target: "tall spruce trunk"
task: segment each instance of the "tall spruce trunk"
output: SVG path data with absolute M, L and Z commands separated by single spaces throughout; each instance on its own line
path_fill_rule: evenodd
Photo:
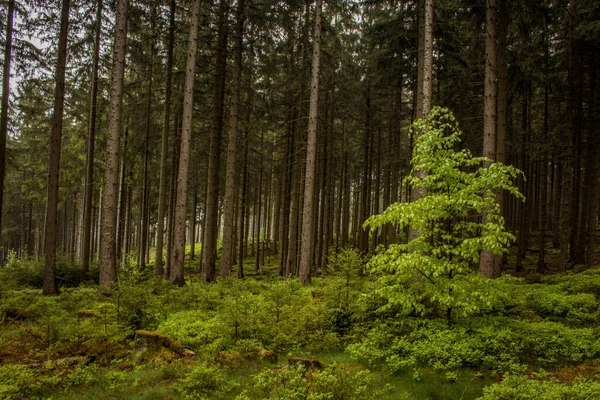
M 423 41 L 423 60 L 422 67 L 423 71 L 422 92 L 422 101 L 420 105 L 417 100 L 417 110 L 422 112 L 416 116 L 425 120 L 432 107 L 432 79 L 433 57 L 433 0 L 424 0 L 424 18 Z M 421 198 L 425 195 L 425 188 L 419 188 L 411 191 L 411 200 L 415 201 Z M 420 234 L 410 226 L 408 234 L 408 239 L 410 242 Z M 419 170 L 415 172 L 416 176 L 422 179 L 424 176 L 424 172 Z
M 117 281 L 116 254 L 116 228 L 118 193 L 119 147 L 120 140 L 122 105 L 127 35 L 127 17 L 129 5 L 129 0 L 116 0 L 116 18 L 113 55 L 113 59 L 107 134 L 105 171 L 103 192 L 100 243 L 100 262 L 99 267 L 100 271 L 99 286 L 104 287 L 110 287 Z
M 183 111 L 179 158 L 179 164 L 177 180 L 176 202 L 174 220 L 173 249 L 173 259 L 170 271 L 170 282 L 183 287 L 185 283 L 183 272 L 185 249 L 186 224 L 188 193 L 188 184 L 193 108 L 194 87 L 198 44 L 198 31 L 201 0 L 194 0 L 190 21 L 185 80 L 183 95 Z
M 496 147 L 497 137 L 496 133 L 497 105 L 496 69 L 497 65 L 496 42 L 496 0 L 486 0 L 486 56 L 484 86 L 484 123 L 483 146 L 483 156 L 488 158 L 491 161 L 483 163 L 485 168 L 489 167 L 496 158 Z M 500 276 L 500 271 L 497 267 L 494 254 L 489 249 L 481 252 L 479 268 L 481 273 L 488 278 L 496 278 Z M 487 215 L 484 210 L 483 223 L 487 223 Z
M 496 53 L 497 59 L 498 84 L 497 89 L 497 117 L 496 140 L 496 162 L 506 164 L 506 143 L 507 121 L 508 78 L 507 53 L 508 10 L 507 0 L 497 0 L 498 15 L 497 26 L 497 49 Z M 506 216 L 505 194 L 503 190 L 499 190 L 496 194 L 496 200 L 499 205 L 501 211 L 501 215 Z M 504 256 L 495 256 L 495 271 L 501 274 Z
M 545 258 L 546 252 L 546 230 L 548 215 L 548 184 L 548 152 L 545 148 L 542 153 L 540 173 L 541 184 L 540 187 L 540 206 L 539 247 L 538 261 L 536 271 L 541 274 L 546 268 Z M 549 44 L 545 43 L 545 72 L 546 78 L 544 82 L 544 107 L 542 141 L 547 142 L 549 138 L 549 103 L 548 72 L 548 62 L 549 58 L 548 45 Z
M 320 67 L 321 25 L 322 0 L 316 0 L 314 33 L 313 44 L 312 68 L 308 132 L 306 166 L 304 202 L 302 218 L 302 235 L 301 254 L 299 270 L 299 276 L 300 282 L 304 285 L 311 284 L 311 262 L 314 246 L 314 238 L 313 233 L 314 225 L 314 209 L 313 204 L 316 188 L 317 146 L 318 110 L 319 78 Z
M 57 216 L 59 181 L 59 174 L 64 105 L 67 47 L 70 0 L 63 0 L 61 10 L 61 20 L 58 47 L 58 53 L 55 76 L 54 110 L 50 148 L 50 155 L 47 196 L 45 235 L 45 265 L 43 285 L 43 294 L 48 295 L 57 294 L 58 290 L 55 279 L 56 250 L 57 240 Z
M 568 89 L 567 112 L 567 128 L 564 132 L 562 140 L 563 145 L 562 149 L 564 162 L 563 183 L 562 181 L 563 191 L 560 221 L 560 247 L 559 266 L 561 271 L 565 272 L 571 260 L 569 247 L 571 243 L 571 222 L 572 202 L 573 198 L 572 191 L 575 190 L 573 183 L 573 148 L 572 144 L 575 137 L 575 99 L 576 95 L 575 80 L 575 67 L 576 59 L 574 39 L 575 29 L 576 1 L 571 0 L 569 4 L 568 47 L 568 66 L 567 85 Z
M 226 75 L 227 35 L 228 28 L 229 0 L 221 0 L 219 8 L 219 15 L 216 57 L 216 67 L 214 93 L 214 100 L 212 114 L 208 163 L 207 188 L 206 193 L 205 212 L 204 235 L 202 243 L 202 254 L 203 282 L 213 282 L 215 278 L 215 271 L 218 213 L 219 185 L 220 157 L 220 149 L 222 134 L 224 98 Z
M 223 248 L 220 269 L 220 275 L 224 278 L 230 274 L 234 256 L 234 243 L 233 239 L 234 233 L 234 207 L 236 202 L 235 193 L 235 188 L 238 127 L 242 69 L 243 37 L 245 13 L 245 0 L 239 0 L 237 7 L 237 22 L 235 34 L 235 43 L 233 73 L 233 84 L 230 111 L 226 174 L 226 181 L 224 201 Z
M 93 179 L 94 156 L 96 125 L 99 62 L 100 48 L 100 43 L 102 24 L 102 16 L 103 0 L 98 0 L 97 2 L 95 34 L 91 89 L 89 118 L 88 123 L 88 136 L 86 160 L 86 173 L 84 189 L 84 197 L 83 234 L 81 252 L 81 260 L 82 264 L 81 271 L 81 281 L 86 280 L 90 265 L 90 250 L 92 209 Z
M 154 276 L 161 276 L 164 274 L 163 263 L 163 257 L 165 230 L 165 219 L 167 200 L 167 187 L 169 135 L 170 129 L 171 101 L 172 93 L 173 57 L 175 22 L 176 0 L 171 0 L 170 9 L 170 16 L 169 33 L 167 47 L 167 55 L 165 97 L 163 124 L 161 147 L 160 170 L 159 187 L 158 210 L 158 217 L 156 235 L 156 247 L 154 271 Z
M 146 121 L 144 149 L 143 183 L 141 197 L 141 208 L 140 229 L 138 267 L 140 270 L 144 270 L 146 266 L 146 257 L 149 244 L 148 242 L 149 226 L 149 206 L 148 195 L 149 191 L 148 184 L 149 143 L 150 139 L 151 116 L 152 106 L 153 62 L 154 44 L 152 43 L 151 47 L 149 67 L 148 68 L 148 76 L 147 99 Z M 154 31 L 154 19 L 151 23 L 152 31 Z
M 247 253 L 246 247 L 247 233 L 246 213 L 247 209 L 247 189 L 248 167 L 248 133 L 246 129 L 244 148 L 243 168 L 242 175 L 241 204 L 240 202 L 239 242 L 239 246 L 238 251 L 239 251 L 237 269 L 237 276 L 240 280 L 244 278 L 244 258 Z
M 15 4 L 15 0 L 9 0 L 8 4 L 6 28 L 2 85 L 2 91 L 0 117 L 0 241 L 2 237 L 1 233 L 2 223 L 2 211 L 6 162 L 6 145 L 8 129 L 8 117 L 10 90 L 10 77 L 12 54 L 12 47 L 13 25 Z
M 589 181 L 588 206 L 589 208 L 586 241 L 586 252 L 585 263 L 588 267 L 598 263 L 595 259 L 596 253 L 596 238 L 595 238 L 598 221 L 598 217 L 600 205 L 600 168 L 597 161 L 600 160 L 600 137 L 598 134 L 598 105 L 597 94 L 600 90 L 600 82 L 597 78 L 598 67 L 597 60 L 597 55 L 592 54 L 590 64 L 590 89 L 589 98 L 590 140 L 589 147 L 591 152 L 588 167 L 590 168 Z

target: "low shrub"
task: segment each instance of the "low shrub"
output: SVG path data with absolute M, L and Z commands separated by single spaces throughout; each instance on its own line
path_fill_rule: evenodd
M 555 380 L 532 380 L 522 376 L 508 376 L 500 383 L 492 385 L 484 389 L 484 395 L 478 400 L 579 400 L 583 399 L 592 400 L 596 400 L 600 399 L 600 382 L 587 380 L 579 378 L 570 383 L 562 383 Z

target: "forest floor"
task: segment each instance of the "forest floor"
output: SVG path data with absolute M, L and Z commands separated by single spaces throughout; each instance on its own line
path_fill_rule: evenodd
M 26 398 L 37 399 L 402 399 L 600 399 L 600 335 L 597 327 L 598 307 L 596 294 L 600 289 L 600 266 L 586 270 L 576 267 L 567 274 L 534 274 L 537 252 L 531 248 L 520 279 L 507 274 L 494 282 L 469 282 L 469 291 L 485 294 L 469 315 L 445 321 L 443 310 L 433 309 L 418 316 L 381 308 L 380 282 L 362 269 L 350 271 L 331 270 L 308 287 L 278 278 L 273 256 L 255 272 L 254 257 L 246 259 L 246 280 L 231 279 L 212 284 L 202 284 L 194 261 L 187 270 L 188 285 L 179 289 L 130 265 L 122 271 L 119 289 L 107 295 L 99 295 L 94 281 L 76 286 L 78 266 L 63 262 L 58 269 L 63 287 L 59 296 L 45 297 L 40 294 L 42 264 L 36 261 L 11 259 L 0 271 L 0 399 Z M 549 265 L 554 265 L 556 250 L 548 251 Z M 515 254 L 509 254 L 508 265 L 514 265 Z

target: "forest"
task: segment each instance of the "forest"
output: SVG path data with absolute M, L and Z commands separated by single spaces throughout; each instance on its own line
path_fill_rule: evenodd
M 600 1 L 586 0 L 0 0 L 2 92 L 0 108 L 0 399 L 213 399 L 348 400 L 371 399 L 432 400 L 600 400 L 600 82 Z

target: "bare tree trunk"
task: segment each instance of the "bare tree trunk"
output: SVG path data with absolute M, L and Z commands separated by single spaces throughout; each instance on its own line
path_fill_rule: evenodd
M 483 156 L 488 158 L 491 161 L 483 163 L 485 168 L 489 167 L 496 159 L 496 153 L 497 133 L 496 135 L 497 103 L 496 70 L 497 65 L 496 42 L 496 0 L 486 0 L 486 52 L 485 73 L 484 96 L 484 124 L 483 147 Z M 500 277 L 500 271 L 497 267 L 496 262 L 496 258 L 490 250 L 481 251 L 479 267 L 481 273 L 488 278 L 494 279 Z M 484 211 L 483 222 L 487 223 L 487 213 Z
M 174 149 L 171 160 L 170 183 L 170 190 L 168 202 L 168 217 L 167 232 L 166 255 L 166 261 L 164 271 L 164 277 L 166 280 L 170 279 L 171 266 L 173 265 L 173 251 L 175 216 L 175 211 L 177 200 L 177 180 L 179 160 L 179 154 L 181 131 L 180 117 L 183 105 L 181 102 L 180 106 L 175 114 L 174 129 Z
M 154 276 L 161 276 L 164 274 L 163 265 L 163 256 L 165 229 L 165 218 L 167 199 L 168 148 L 169 138 L 171 108 L 173 60 L 173 55 L 175 22 L 176 0 L 171 0 L 170 9 L 170 17 L 169 34 L 167 46 L 167 57 L 165 93 L 165 99 L 161 148 L 158 209 L 156 254 L 155 255 Z
M 370 176 L 371 172 L 369 163 L 370 159 L 371 129 L 371 90 L 370 83 L 367 83 L 366 104 L 366 116 L 365 129 L 363 139 L 363 180 L 361 189 L 360 204 L 360 216 L 358 221 L 356 221 L 356 226 L 358 238 L 358 248 L 362 254 L 366 254 L 368 251 L 368 232 L 362 227 L 362 223 L 369 217 L 370 205 L 369 199 L 370 195 Z
M 540 176 L 541 181 L 540 194 L 540 204 L 541 208 L 540 213 L 539 253 L 538 257 L 537 272 L 542 273 L 546 268 L 545 260 L 546 246 L 546 229 L 548 214 L 547 205 L 548 195 L 547 191 L 548 171 L 548 155 L 545 149 L 542 154 Z M 544 98 L 543 141 L 547 143 L 548 139 L 549 126 L 548 121 L 549 91 L 547 77 L 544 83 Z M 548 76 L 548 63 L 549 55 L 547 41 L 545 44 L 545 75 Z M 544 36 L 545 42 L 547 40 Z
M 99 60 L 101 31 L 102 27 L 102 14 L 103 0 L 97 0 L 97 7 L 94 50 L 92 72 L 92 79 L 90 107 L 88 126 L 88 137 L 86 161 L 86 173 L 84 191 L 84 209 L 82 254 L 81 259 L 82 263 L 81 274 L 81 280 L 85 281 L 89 272 L 90 260 L 90 245 L 92 206 L 93 180 L 94 153 L 96 124 Z
M 58 54 L 55 78 L 56 82 L 54 101 L 54 110 L 50 148 L 50 160 L 48 180 L 47 200 L 45 234 L 45 267 L 43 287 L 43 294 L 48 295 L 57 294 L 58 290 L 55 280 L 55 275 L 57 232 L 57 216 L 59 181 L 59 174 L 62 130 L 64 106 L 66 63 L 69 16 L 70 0 L 62 0 L 61 19 L 58 47 Z
M 190 246 L 189 257 L 190 263 L 195 257 L 196 232 L 196 216 L 198 197 L 198 184 L 197 181 L 194 187 L 193 202 L 191 211 L 190 228 Z
M 244 258 L 246 253 L 246 237 L 247 239 L 246 230 L 247 226 L 246 221 L 246 215 L 247 203 L 246 204 L 247 193 L 248 160 L 248 132 L 246 127 L 243 165 L 241 199 L 240 209 L 239 238 L 239 251 L 237 269 L 237 276 L 240 280 L 244 278 Z
M 8 0 L 5 46 L 2 85 L 2 92 L 0 118 L 0 238 L 2 237 L 1 232 L 3 198 L 5 177 L 6 159 L 6 145 L 8 129 L 8 117 L 10 90 L 10 77 L 12 52 L 13 21 L 15 4 L 14 0 Z M 0 263 L 5 259 L 2 256 Z
M 414 119 L 422 118 L 423 112 L 423 88 L 424 70 L 425 38 L 425 0 L 418 0 L 417 5 L 418 9 L 417 18 L 417 35 L 418 41 L 417 64 L 417 86 L 415 92 L 415 114 Z
M 343 197 L 342 214 L 341 233 L 342 237 L 341 242 L 341 247 L 346 247 L 348 240 L 348 236 L 350 221 L 350 206 L 351 194 L 350 189 L 351 187 L 348 154 L 348 138 L 345 129 L 345 119 L 342 121 L 343 147 L 344 154 L 343 159 Z
M 128 137 L 128 130 L 126 127 L 124 134 L 124 141 L 122 153 L 119 190 L 119 205 L 117 223 L 117 238 L 116 257 L 117 261 L 122 260 L 124 239 L 123 237 L 124 233 L 124 228 L 126 224 L 127 187 L 126 182 L 126 157 Z
M 282 180 L 280 192 L 281 201 L 279 234 L 279 249 L 280 253 L 278 269 L 279 276 L 287 276 L 287 265 L 289 229 L 290 215 L 291 185 L 293 174 L 294 146 L 294 136 L 295 126 L 292 109 L 293 105 L 290 105 L 290 111 L 288 112 L 287 147 L 287 152 L 284 161 L 285 168 L 282 168 Z
M 497 119 L 496 142 L 496 156 L 495 161 L 501 163 L 506 163 L 506 145 L 507 107 L 508 89 L 507 46 L 508 15 L 507 0 L 498 0 L 497 6 L 498 10 L 497 33 L 497 50 L 496 54 L 497 58 L 498 75 L 497 98 Z M 500 207 L 502 215 L 505 216 L 504 191 L 499 189 L 496 194 L 496 200 Z M 499 275 L 502 272 L 503 256 L 495 256 L 495 270 Z
M 587 228 L 586 255 L 585 263 L 587 267 L 599 263 L 595 260 L 596 242 L 596 231 L 598 223 L 598 217 L 600 205 L 600 169 L 598 166 L 598 160 L 600 160 L 600 138 L 598 134 L 598 105 L 597 94 L 600 89 L 597 77 L 597 57 L 594 53 L 590 65 L 590 88 L 589 99 L 590 139 L 589 145 L 591 152 L 589 161 L 590 173 L 590 187 L 588 203 L 589 203 L 589 211 Z M 595 166 L 591 164 L 595 162 Z
M 217 239 L 216 235 L 218 220 L 219 177 L 220 163 L 220 148 L 222 133 L 222 127 L 226 73 L 227 33 L 228 28 L 229 0 L 221 0 L 219 8 L 219 16 L 216 61 L 216 67 L 213 110 L 210 138 L 210 143 L 205 210 L 204 236 L 202 245 L 203 282 L 213 282 L 215 278 L 216 245 Z
M 224 213 L 223 242 L 222 255 L 220 269 L 220 275 L 224 278 L 230 274 L 233 261 L 233 253 L 234 243 L 233 239 L 234 211 L 234 206 L 236 202 L 235 193 L 235 188 L 238 128 L 242 67 L 243 40 L 245 11 L 245 0 L 239 0 L 237 7 L 237 23 L 235 35 L 235 47 L 233 73 L 233 85 L 230 111 L 229 132 L 227 155 L 226 183 L 224 201 Z
M 255 256 L 256 254 L 255 263 L 255 272 L 258 273 L 260 269 L 261 239 L 260 241 L 261 219 L 261 211 L 262 213 L 261 201 L 263 186 L 263 156 L 262 151 L 264 143 L 264 130 L 261 130 L 261 139 L 260 144 L 261 152 L 260 156 L 259 173 L 259 185 L 257 189 L 255 207 L 256 207 L 255 236 L 256 249 Z
M 110 287 L 117 281 L 116 254 L 116 227 L 118 192 L 119 148 L 121 125 L 121 104 L 122 104 L 127 34 L 127 16 L 129 5 L 129 0 L 116 0 L 116 19 L 114 43 L 114 50 L 110 96 L 107 137 L 105 172 L 103 196 L 103 206 L 101 224 L 100 278 L 99 283 L 101 287 Z
M 152 104 L 153 63 L 154 43 L 151 44 L 150 59 L 148 70 L 148 76 L 146 122 L 144 149 L 143 187 L 142 188 L 141 200 L 140 237 L 138 251 L 139 251 L 138 262 L 138 268 L 143 271 L 146 266 L 146 257 L 148 245 L 149 218 L 148 183 L 148 170 L 149 148 Z M 154 25 L 153 14 L 151 24 L 151 30 L 154 31 Z
M 316 0 L 313 46 L 312 68 L 309 117 L 307 149 L 304 202 L 302 224 L 302 236 L 301 255 L 299 271 L 300 282 L 304 285 L 311 284 L 311 261 L 314 243 L 313 231 L 314 217 L 314 209 L 313 205 L 314 195 L 316 188 L 315 184 L 317 160 L 317 143 L 318 109 L 319 79 L 320 66 L 321 22 L 322 0 Z
M 432 86 L 433 48 L 433 0 L 424 0 L 425 4 L 424 17 L 423 44 L 424 51 L 423 58 L 423 80 L 422 103 L 422 107 L 417 103 L 417 111 L 423 111 L 416 116 L 425 120 L 431 109 L 432 103 Z M 425 188 L 419 188 L 411 191 L 411 200 L 415 201 L 424 196 L 425 192 Z M 411 241 L 419 235 L 419 232 L 412 228 L 409 229 L 408 240 Z M 423 171 L 416 171 L 416 175 L 421 178 L 425 177 Z
M 198 44 L 198 29 L 201 0 L 194 0 L 190 22 L 188 45 L 184 91 L 182 127 L 180 145 L 179 164 L 177 182 L 177 198 L 176 202 L 174 223 L 173 262 L 170 273 L 170 281 L 176 285 L 183 286 L 185 282 L 183 274 L 183 270 L 185 250 L 185 240 L 186 228 L 188 179 L 189 171 L 191 134 L 192 128 L 193 104 L 194 86 L 196 66 L 196 60 Z
M 572 206 L 571 202 L 573 199 L 572 191 L 576 189 L 573 184 L 573 167 L 572 162 L 573 148 L 572 143 L 575 136 L 575 90 L 575 51 L 574 36 L 575 26 L 576 4 L 575 0 L 571 0 L 569 4 L 568 48 L 568 75 L 567 79 L 568 93 L 567 118 L 567 125 L 562 142 L 563 146 L 564 169 L 563 182 L 563 192 L 561 208 L 560 228 L 560 258 L 559 265 L 561 271 L 565 272 L 571 260 L 569 248 L 571 240 L 571 218 Z

